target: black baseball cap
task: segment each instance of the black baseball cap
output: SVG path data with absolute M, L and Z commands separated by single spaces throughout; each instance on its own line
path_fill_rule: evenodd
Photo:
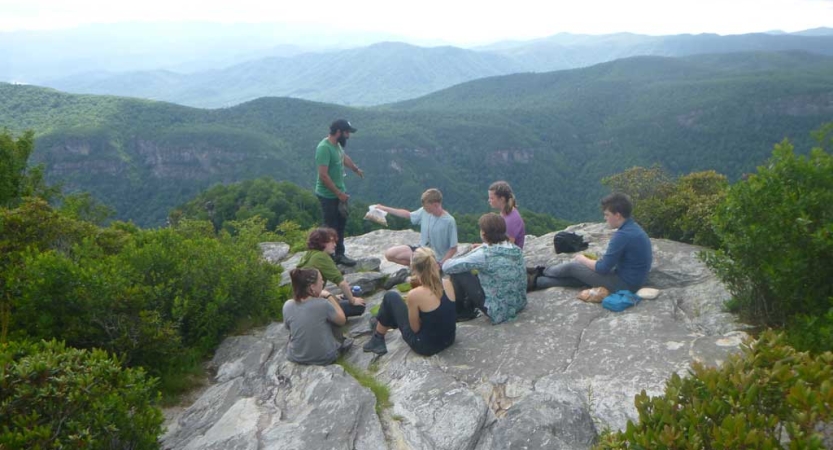
M 357 129 L 352 126 L 348 120 L 342 119 L 338 119 L 331 124 L 330 129 L 330 133 L 332 134 L 338 131 L 348 131 L 351 133 L 357 132 Z

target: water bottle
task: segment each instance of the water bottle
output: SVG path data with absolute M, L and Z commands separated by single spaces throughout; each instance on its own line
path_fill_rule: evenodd
M 361 287 L 356 285 L 351 287 L 351 291 L 353 295 L 354 296 L 358 296 L 361 292 Z

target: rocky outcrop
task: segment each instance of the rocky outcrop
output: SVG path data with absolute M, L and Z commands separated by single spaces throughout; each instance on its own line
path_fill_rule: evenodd
M 590 449 L 602 427 L 624 428 L 628 419 L 636 419 L 633 397 L 642 390 L 654 396 L 663 393 L 665 381 L 673 372 L 685 375 L 693 360 L 716 365 L 737 348 L 744 336 L 741 325 L 721 309 L 729 294 L 696 257 L 699 247 L 662 240 L 653 240 L 655 262 L 649 284 L 661 290 L 660 296 L 618 314 L 576 300 L 577 289 L 555 288 L 530 293 L 527 307 L 514 322 L 492 326 L 485 317 L 458 324 L 457 339 L 453 347 L 428 359 L 412 352 L 395 331 L 387 335 L 388 353 L 380 358 L 360 350 L 370 331 L 366 317 L 352 319 L 344 330 L 357 341 L 344 359 L 348 365 L 366 371 L 389 389 L 391 406 L 377 415 L 374 395 L 338 366 L 304 367 L 286 361 L 284 351 L 289 333 L 278 323 L 244 336 L 227 338 L 212 360 L 213 385 L 181 415 L 170 418 L 169 430 L 162 438 L 164 448 L 267 448 L 363 449 L 367 448 L 464 449 L 547 448 L 564 449 Z M 414 231 L 382 231 L 347 239 L 348 254 L 358 259 L 379 259 L 387 246 L 417 241 Z M 389 286 L 408 272 L 401 266 L 381 260 L 377 271 L 352 273 L 347 279 L 367 290 Z M 570 259 L 571 255 L 555 255 L 552 250 L 552 233 L 538 238 L 528 236 L 525 252 L 527 265 L 552 264 Z M 601 223 L 570 227 L 591 243 L 588 251 L 602 253 L 611 234 Z M 371 307 L 381 301 L 382 290 L 365 297 Z M 290 268 L 294 257 L 280 263 Z

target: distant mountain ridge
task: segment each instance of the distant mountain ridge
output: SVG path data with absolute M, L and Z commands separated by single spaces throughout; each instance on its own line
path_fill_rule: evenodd
M 361 48 L 252 60 L 221 69 L 185 74 L 163 71 L 132 72 L 111 74 L 87 73 L 45 81 L 43 85 L 69 92 L 117 95 L 161 100 L 190 106 L 213 108 L 230 106 L 265 96 L 284 96 L 352 106 L 371 106 L 415 98 L 470 80 L 522 72 L 543 72 L 583 67 L 632 56 L 681 56 L 749 51 L 781 51 L 796 50 L 825 55 L 833 55 L 833 34 L 825 35 L 823 28 L 800 34 L 777 35 L 761 33 L 721 36 L 716 34 L 653 36 L 624 33 L 595 36 L 563 33 L 529 41 L 499 43 L 470 50 L 453 47 L 424 47 L 392 42 L 380 43 Z
M 69 92 L 118 95 L 161 100 L 196 107 L 219 107 L 230 106 L 265 96 L 283 96 L 350 105 L 365 105 L 391 102 L 417 97 L 470 79 L 477 74 L 481 77 L 500 75 L 520 71 L 525 68 L 507 57 L 450 47 L 423 48 L 401 43 L 385 42 L 361 48 L 324 53 L 310 53 L 284 58 L 270 58 L 239 64 L 226 69 L 190 74 L 179 74 L 168 71 L 136 72 L 118 75 L 84 74 L 53 82 L 48 86 Z
M 116 208 L 119 217 L 145 225 L 162 225 L 170 208 L 186 201 L 210 185 L 267 176 L 311 189 L 315 176 L 312 153 L 332 119 L 345 116 L 359 128 L 346 149 L 367 174 L 363 181 L 349 175 L 347 186 L 358 201 L 417 207 L 419 195 L 428 186 L 442 189 L 448 208 L 466 214 L 486 211 L 486 186 L 501 178 L 511 183 L 522 207 L 574 221 L 598 219 L 598 198 L 605 193 L 599 179 L 637 165 L 660 164 L 674 174 L 713 169 L 735 179 L 767 160 L 773 145 L 788 136 L 801 152 L 811 148 L 810 132 L 833 118 L 833 57 L 798 52 L 701 55 L 683 58 L 635 57 L 568 71 L 506 75 L 468 82 L 413 100 L 371 108 L 355 108 L 288 98 L 263 98 L 229 108 L 202 110 L 167 103 L 111 97 L 66 94 L 44 88 L 0 84 L 0 125 L 16 132 L 31 128 L 38 132 L 34 160 L 46 163 L 49 180 L 64 182 L 68 190 L 84 189 Z

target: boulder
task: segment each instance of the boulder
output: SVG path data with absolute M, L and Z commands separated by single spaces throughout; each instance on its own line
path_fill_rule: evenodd
M 378 272 L 380 268 L 381 262 L 379 258 L 372 257 L 370 258 L 360 258 L 356 260 L 357 264 L 354 266 L 350 267 L 342 265 L 337 265 L 344 275 L 355 273 L 368 272 Z
M 216 370 L 215 385 L 208 389 L 197 402 L 185 411 L 161 439 L 162 448 L 169 449 L 382 449 L 387 448 L 379 419 L 374 410 L 375 396 L 337 365 L 323 367 L 298 365 L 288 361 L 285 355 L 288 333 L 282 324 L 274 324 L 247 336 L 232 337 L 225 340 L 212 361 L 211 367 Z
M 628 420 L 637 419 L 633 396 L 644 390 L 651 395 L 660 395 L 671 373 L 686 375 L 693 361 L 716 366 L 738 348 L 745 335 L 743 326 L 722 308 L 730 294 L 697 257 L 700 247 L 663 240 L 652 240 L 655 261 L 648 285 L 661 291 L 659 296 L 618 314 L 576 299 L 579 289 L 555 288 L 529 293 L 527 308 L 512 322 L 492 326 L 485 317 L 458 324 L 456 344 L 439 354 L 428 358 L 413 353 L 395 330 L 387 334 L 388 354 L 378 357 L 361 349 L 369 334 L 369 311 L 361 318 L 351 318 L 344 331 L 357 340 L 344 359 L 348 365 L 364 370 L 389 389 L 392 406 L 378 415 L 374 410 L 374 396 L 338 366 L 302 367 L 285 360 L 286 331 L 279 323 L 245 336 L 227 338 L 212 361 L 214 385 L 177 419 L 162 440 L 166 448 L 300 448 L 345 448 L 492 449 L 521 448 L 590 449 L 597 438 L 597 431 L 603 428 L 624 429 Z M 355 258 L 382 258 L 386 247 L 419 240 L 416 232 L 382 230 L 346 240 L 349 255 Z M 525 251 L 526 265 L 548 265 L 570 260 L 574 255 L 556 255 L 552 248 L 553 233 L 537 237 L 527 236 Z M 612 233 L 602 224 L 581 224 L 567 228 L 589 241 L 587 252 L 602 254 Z M 367 277 L 368 287 L 407 275 L 407 268 L 383 261 L 376 275 L 360 272 L 347 277 Z M 381 302 L 383 291 L 364 296 L 369 310 Z
M 265 242 L 259 244 L 265 260 L 272 264 L 278 264 L 286 258 L 290 251 L 290 247 L 288 244 L 281 242 Z

